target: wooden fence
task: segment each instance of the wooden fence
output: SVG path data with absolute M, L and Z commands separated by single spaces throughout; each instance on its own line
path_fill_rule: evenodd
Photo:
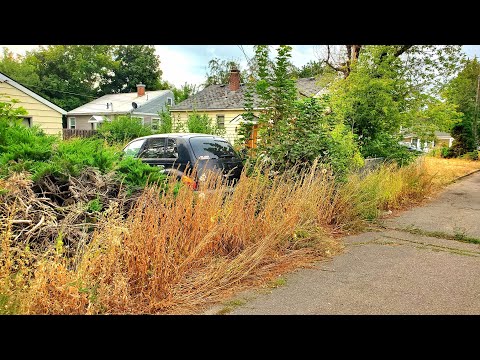
M 71 129 L 63 129 L 63 139 L 65 140 L 74 137 L 78 137 L 85 138 L 90 137 L 96 134 L 98 130 L 89 130 Z

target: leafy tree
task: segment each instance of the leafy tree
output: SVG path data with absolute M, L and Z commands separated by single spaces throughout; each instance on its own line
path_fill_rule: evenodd
M 136 92 L 136 85 L 141 83 L 146 85 L 146 89 L 151 90 L 160 90 L 165 88 L 165 83 L 161 81 L 160 59 L 155 53 L 155 48 L 151 45 L 122 45 L 113 47 L 113 72 L 109 72 L 102 82 L 101 87 L 103 93 Z
M 26 61 L 31 62 L 35 67 L 35 71 L 39 78 L 41 85 L 38 92 L 49 100 L 68 111 L 85 103 L 103 94 L 99 86 L 114 66 L 112 58 L 113 47 L 105 45 L 52 45 L 54 46 L 42 47 L 27 54 Z
M 345 79 L 349 76 L 355 64 L 366 54 L 371 58 L 371 52 L 369 48 L 374 47 L 382 49 L 376 52 L 377 61 L 388 60 L 389 57 L 399 58 L 403 64 L 405 76 L 417 80 L 417 85 L 433 85 L 440 76 L 450 76 L 458 70 L 458 61 L 461 56 L 461 46 L 457 45 L 384 45 L 380 46 L 376 45 L 344 45 L 336 46 L 326 45 L 322 48 L 318 49 L 320 60 L 332 69 L 342 74 Z
M 473 151 L 479 144 L 479 140 L 480 130 L 478 125 L 477 92 L 480 73 L 480 64 L 476 58 L 465 62 L 463 69 L 459 72 L 458 76 L 451 81 L 445 88 L 443 94 L 449 103 L 457 106 L 459 111 L 463 113 L 462 121 L 455 125 L 452 131 L 452 135 L 455 139 L 452 152 L 457 156 Z
M 354 136 L 344 124 L 332 115 L 328 115 L 328 96 L 321 99 L 310 98 L 303 100 L 297 101 L 295 83 L 289 71 L 291 47 L 283 45 L 277 49 L 277 54 L 273 66 L 269 60 L 269 46 L 260 45 L 255 47 L 255 60 L 257 72 L 247 84 L 245 112 L 242 116 L 245 122 L 241 129 L 246 139 L 249 134 L 253 117 L 253 94 L 256 94 L 260 102 L 257 106 L 261 109 L 258 120 L 259 132 L 258 146 L 253 156 L 257 159 L 269 162 L 276 171 L 283 171 L 295 165 L 305 166 L 310 165 L 317 159 L 332 167 L 336 174 L 340 176 L 346 173 L 350 168 L 360 165 L 363 161 L 354 140 Z
M 289 123 L 287 130 L 282 137 L 282 141 L 276 149 L 283 158 L 283 167 L 288 168 L 296 164 L 311 165 L 317 158 L 323 163 L 329 165 L 338 176 L 344 176 L 350 169 L 363 165 L 363 160 L 354 139 L 354 137 L 349 128 L 332 116 L 327 114 L 328 96 L 321 99 L 311 98 L 295 102 L 295 115 Z
M 228 84 L 229 80 L 231 67 L 234 66 L 240 70 L 239 62 L 235 60 L 222 60 L 218 58 L 214 58 L 209 61 L 204 86 L 215 85 Z M 244 76 L 241 70 L 240 73 L 240 82 L 244 82 Z
M 427 138 L 433 136 L 433 131 L 440 129 L 447 130 L 458 118 L 458 114 L 453 107 L 447 105 L 438 100 L 438 93 L 434 92 L 450 75 L 461 57 L 450 56 L 444 63 L 439 59 L 432 63 L 425 60 L 424 67 L 425 73 L 421 75 L 419 70 L 406 67 L 407 62 L 398 55 L 399 49 L 394 46 L 375 45 L 362 48 L 362 56 L 349 66 L 348 76 L 336 82 L 332 87 L 332 106 L 334 113 L 348 125 L 356 136 L 364 156 L 379 156 L 379 150 L 381 146 L 387 146 L 386 151 L 380 152 L 389 154 L 388 147 L 392 145 L 391 154 L 396 153 L 398 134 L 401 125 L 410 127 L 419 131 Z M 446 70 L 436 78 L 437 83 L 436 87 L 426 86 L 434 80 L 431 65 Z M 422 63 L 414 63 L 418 67 L 422 68 Z
M 325 71 L 326 66 L 323 62 L 319 61 L 309 61 L 308 63 L 304 65 L 300 68 L 294 68 L 292 76 L 299 78 L 303 78 L 316 77 L 319 75 L 322 75 Z
M 186 83 L 179 88 L 181 89 L 179 89 L 172 85 L 170 88 L 174 94 L 175 99 L 175 103 L 178 104 L 193 95 L 198 91 L 197 85 L 193 84 L 189 84 L 185 82 Z
M 35 71 L 35 66 L 29 62 L 25 60 L 25 56 L 18 55 L 14 57 L 13 53 L 8 50 L 5 46 L 3 49 L 3 53 L 0 58 L 0 71 L 13 79 L 18 82 L 37 91 L 37 87 L 39 86 L 39 78 Z

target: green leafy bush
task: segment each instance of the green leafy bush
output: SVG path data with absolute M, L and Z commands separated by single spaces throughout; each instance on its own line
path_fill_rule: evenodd
M 129 116 L 119 116 L 111 121 L 106 121 L 102 123 L 98 130 L 98 135 L 106 140 L 110 144 L 119 143 L 123 144 L 138 137 L 147 136 L 153 134 L 152 130 L 148 127 L 144 126 L 138 118 L 133 118 Z
M 39 162 L 33 163 L 27 170 L 31 172 L 33 181 L 37 181 L 44 176 L 51 175 L 64 179 L 70 176 L 78 176 L 85 167 L 93 167 L 99 169 L 101 173 L 106 173 L 113 170 L 114 166 L 120 159 L 120 152 L 113 147 L 108 146 L 103 140 L 90 138 L 76 138 L 60 142 L 53 150 L 49 159 Z
M 201 115 L 195 112 L 188 115 L 187 126 L 188 132 L 195 133 L 202 133 L 209 134 L 220 135 L 220 136 L 225 134 L 225 129 L 219 129 L 216 125 L 212 124 L 211 118 L 206 114 Z
M 475 151 L 468 152 L 465 154 L 461 156 L 461 158 L 475 161 L 479 160 L 479 154 L 478 150 L 473 150 Z
M 20 109 L 15 109 L 5 106 L 10 104 L 0 103 L 0 176 L 6 176 L 9 171 L 29 171 L 34 167 L 43 162 L 48 160 L 52 155 L 54 146 L 59 142 L 58 137 L 47 135 L 39 128 L 35 126 L 30 128 L 23 126 L 18 116 L 26 113 Z
M 364 143 L 362 147 L 362 153 L 367 157 L 382 157 L 389 161 L 394 161 L 401 166 L 409 164 L 423 153 L 419 151 L 409 151 L 409 149 L 399 144 L 399 140 L 398 136 L 385 133 L 380 133 L 376 138 Z
M 119 180 L 126 184 L 130 191 L 145 187 L 146 183 L 151 184 L 156 183 L 161 185 L 162 181 L 164 184 L 166 180 L 166 175 L 162 172 L 162 168 L 151 166 L 138 159 L 128 156 L 119 162 L 115 169 Z
M 160 133 L 171 133 L 173 129 L 173 119 L 171 114 L 169 110 L 163 110 L 159 112 L 160 120 L 159 126 L 157 131 L 155 132 Z

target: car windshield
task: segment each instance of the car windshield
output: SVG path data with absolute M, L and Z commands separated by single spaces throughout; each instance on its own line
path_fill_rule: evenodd
M 192 147 L 194 153 L 197 159 L 207 159 L 230 158 L 236 158 L 237 156 L 232 146 L 228 142 L 224 140 L 207 137 L 193 137 L 189 140 Z

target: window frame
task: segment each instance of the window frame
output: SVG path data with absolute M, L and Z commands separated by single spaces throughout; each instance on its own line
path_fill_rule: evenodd
M 173 106 L 173 98 L 171 97 L 167 97 L 166 105 L 169 106 Z
M 150 126 L 152 130 L 159 130 L 159 129 L 161 122 L 161 118 L 159 117 L 152 117 L 150 122 Z M 157 125 L 156 123 L 157 129 L 154 129 L 153 126 L 154 120 L 158 120 Z
M 68 117 L 68 129 L 76 129 L 76 117 Z M 71 123 L 72 119 L 74 121 L 73 128 L 72 127 L 72 121 Z
M 217 114 L 216 117 L 216 124 L 218 129 L 225 129 L 225 115 L 223 114 Z M 220 128 L 219 118 L 223 118 L 222 126 Z

